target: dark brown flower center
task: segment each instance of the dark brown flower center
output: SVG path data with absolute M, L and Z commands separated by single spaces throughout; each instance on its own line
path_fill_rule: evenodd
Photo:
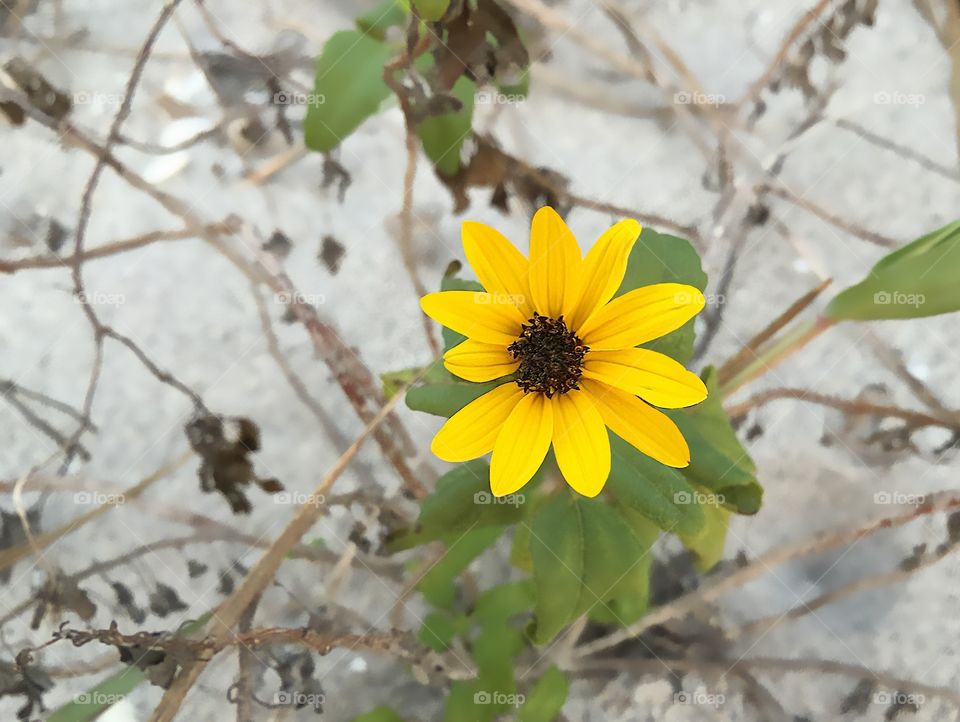
M 516 376 L 516 382 L 524 392 L 541 392 L 549 398 L 556 394 L 562 394 L 579 387 L 584 357 L 589 349 L 574 332 L 568 329 L 562 316 L 552 319 L 535 313 L 523 326 L 519 338 L 507 348 L 512 357 L 520 361 Z

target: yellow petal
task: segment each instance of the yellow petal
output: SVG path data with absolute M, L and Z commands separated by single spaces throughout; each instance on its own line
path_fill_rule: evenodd
M 611 464 L 611 454 L 608 433 L 602 417 L 586 392 L 576 390 L 554 396 L 551 400 L 554 421 L 553 442 L 556 458 L 560 469 L 568 484 L 577 492 L 587 497 L 595 497 L 602 489 L 609 475 Z
M 581 326 L 593 312 L 608 302 L 614 295 L 622 282 L 626 269 L 629 255 L 642 229 L 636 220 L 628 219 L 619 222 L 604 232 L 586 255 L 583 265 L 581 296 L 568 320 L 568 327 L 575 330 Z
M 519 365 L 519 361 L 514 359 L 503 345 L 490 344 L 474 340 L 468 339 L 447 351 L 444 355 L 444 365 L 450 372 L 459 377 L 472 382 L 484 382 L 493 380 L 514 372 Z
M 490 476 L 492 493 L 498 497 L 514 493 L 524 486 L 532 477 L 540 466 L 549 448 L 553 427 L 552 407 L 548 399 L 541 393 L 528 393 L 521 398 L 504 424 L 494 446 L 491 462 Z
M 703 309 L 705 299 L 701 291 L 692 286 L 673 283 L 663 283 L 638 288 L 614 299 L 591 316 L 578 331 L 579 336 L 587 346 L 594 350 L 612 350 L 632 347 L 655 339 L 677 329 Z
M 583 373 L 584 377 L 595 379 L 642 398 L 654 405 L 664 408 L 680 408 L 699 403 L 707 397 L 707 390 L 702 380 L 695 374 L 689 371 L 680 363 L 666 355 L 642 348 L 631 348 L 613 351 L 591 351 L 586 355 Z
M 515 303 L 521 311 L 525 319 L 532 316 L 533 306 L 528 283 L 529 263 L 519 250 L 504 236 L 493 228 L 477 222 L 467 221 L 462 224 L 462 240 L 466 258 L 486 291 L 492 294 L 504 296 Z
M 689 465 L 690 458 L 689 447 L 675 423 L 663 413 L 634 396 L 597 381 L 582 380 L 581 385 L 598 409 L 605 423 L 615 433 L 643 453 L 670 467 L 681 468 Z
M 546 206 L 539 209 L 534 216 L 531 227 L 529 285 L 536 311 L 545 316 L 555 319 L 571 311 L 579 295 L 582 260 L 580 251 L 574 236 L 560 216 L 551 208 Z
M 460 462 L 477 458 L 493 450 L 494 445 L 504 423 L 523 395 L 522 391 L 515 383 L 509 382 L 499 386 L 468 404 L 449 419 L 441 428 L 432 441 L 431 450 L 437 457 L 449 462 Z
M 521 330 L 521 325 L 525 319 L 515 305 L 502 298 L 498 298 L 488 293 L 465 291 L 444 291 L 428 294 L 420 299 L 421 307 L 426 314 L 443 325 L 470 338 L 487 343 L 507 346 L 517 339 Z

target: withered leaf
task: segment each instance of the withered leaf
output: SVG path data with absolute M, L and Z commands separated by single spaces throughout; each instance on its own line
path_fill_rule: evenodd
M 151 611 L 161 617 L 165 617 L 171 613 L 181 611 L 188 609 L 188 605 L 184 603 L 174 589 L 162 583 L 158 583 L 155 590 L 151 594 L 149 599 Z
M 284 259 L 288 257 L 293 245 L 288 236 L 278 229 L 273 232 L 268 240 L 261 245 L 262 250 L 272 255 L 279 259 Z
M 558 172 L 548 168 L 536 168 L 502 151 L 494 138 L 477 134 L 474 138 L 474 147 L 468 161 L 462 164 L 459 172 L 452 176 L 437 172 L 437 176 L 447 187 L 454 199 L 455 213 L 461 213 L 469 207 L 468 189 L 478 187 L 492 188 L 491 204 L 504 212 L 508 210 L 511 196 L 520 198 L 531 210 L 549 204 L 564 216 L 569 212 L 571 205 L 565 193 L 570 180 Z
M 43 618 L 51 609 L 55 614 L 63 610 L 71 611 L 81 619 L 87 621 L 93 617 L 96 612 L 97 607 L 86 592 L 80 588 L 76 579 L 65 575 L 59 575 L 49 578 L 37 595 L 38 603 L 31 622 L 31 629 L 38 629 Z
M 5 662 L 0 663 L 0 697 L 21 697 L 25 698 L 25 704 L 17 710 L 16 715 L 17 720 L 33 719 L 34 707 L 41 711 L 45 710 L 42 698 L 43 693 L 54 686 L 53 681 L 41 668 L 30 663 L 30 655 L 21 653 L 17 658 L 16 664 Z
M 321 248 L 318 256 L 328 271 L 332 274 L 336 275 L 339 270 L 346 251 L 344 246 L 331 235 L 325 235 L 321 242 Z
M 120 582 L 110 582 L 116 596 L 118 606 L 120 606 L 136 624 L 142 624 L 146 618 L 146 612 L 140 607 L 135 602 L 134 596 L 128 587 Z
M 445 19 L 442 26 L 446 31 L 446 38 L 433 53 L 437 72 L 436 90 L 449 92 L 460 77 L 465 76 L 479 83 L 487 82 L 518 73 L 529 66 L 529 56 L 510 15 L 494 0 L 480 0 L 475 4 L 467 2 L 460 3 L 459 14 Z
M 196 560 L 188 560 L 188 573 L 190 578 L 193 579 L 203 575 L 208 570 L 208 566 Z
M 56 88 L 38 71 L 22 58 L 18 57 L 13 57 L 2 67 L 6 74 L 39 112 L 56 121 L 62 120 L 72 109 L 72 101 L 70 97 Z
M 260 448 L 260 428 L 250 419 L 243 417 L 225 417 L 217 415 L 198 416 L 188 423 L 185 429 L 187 437 L 193 449 L 202 459 L 198 472 L 203 492 L 218 491 L 227 499 L 234 513 L 249 513 L 252 507 L 242 487 L 255 484 L 268 493 L 275 493 L 283 489 L 282 484 L 277 479 L 257 477 L 249 455 Z

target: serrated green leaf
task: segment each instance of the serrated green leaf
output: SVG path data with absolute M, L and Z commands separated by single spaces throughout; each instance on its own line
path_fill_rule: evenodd
M 826 308 L 825 315 L 832 320 L 891 320 L 916 318 L 960 311 L 960 221 L 955 221 L 902 247 L 886 256 L 875 265 L 864 280 L 838 294 Z
M 619 582 L 642 558 L 646 551 L 631 530 L 613 508 L 599 501 L 561 494 L 552 499 L 536 512 L 532 525 L 531 551 L 534 567 L 533 575 L 536 588 L 536 621 L 530 631 L 535 644 L 543 644 L 550 641 L 572 620 L 609 600 Z
M 707 276 L 703 271 L 698 253 L 689 241 L 675 236 L 659 233 L 645 226 L 630 255 L 624 279 L 617 293 L 618 296 L 640 287 L 660 283 L 681 283 L 691 285 L 702 291 L 706 288 Z M 687 363 L 693 355 L 694 331 L 694 320 L 692 319 L 679 329 L 642 346 L 668 355 L 682 363 Z
M 694 489 L 680 472 L 665 466 L 641 453 L 633 446 L 611 433 L 611 471 L 606 487 L 620 503 L 642 514 L 666 531 L 677 533 L 695 533 L 703 526 L 704 520 L 702 512 L 696 504 L 686 503 L 694 495 Z
M 312 150 L 326 153 L 336 147 L 365 120 L 377 112 L 381 104 L 391 92 L 383 80 L 383 67 L 392 55 L 392 50 L 374 38 L 358 30 L 345 30 L 333 34 L 326 43 L 317 61 L 314 91 L 315 99 L 308 106 L 304 123 L 305 145 Z
M 569 682 L 566 675 L 556 667 L 551 666 L 540 678 L 531 690 L 524 703 L 518 712 L 518 722 L 552 722 L 560 713 L 565 703 L 569 690 Z
M 722 403 L 714 367 L 709 367 L 701 374 L 709 393 L 708 398 L 699 405 L 686 409 L 665 412 L 676 422 L 691 450 L 691 464 L 680 472 L 688 479 L 723 497 L 723 504 L 740 514 L 755 514 L 761 506 L 763 490 L 756 478 L 756 466 L 736 436 Z

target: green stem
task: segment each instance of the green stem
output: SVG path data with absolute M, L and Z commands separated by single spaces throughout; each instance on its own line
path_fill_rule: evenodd
M 726 399 L 739 388 L 769 371 L 835 324 L 835 320 L 822 316 L 818 316 L 798 323 L 778 340 L 773 343 L 720 388 L 721 398 Z

